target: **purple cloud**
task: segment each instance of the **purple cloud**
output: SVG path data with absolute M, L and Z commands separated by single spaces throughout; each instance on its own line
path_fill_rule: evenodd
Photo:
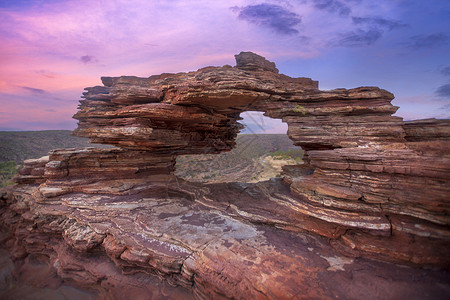
M 352 21 L 354 24 L 361 25 L 369 25 L 384 28 L 390 30 L 406 27 L 408 27 L 409 26 L 399 21 L 386 19 L 381 17 L 352 17 Z
M 417 35 L 410 38 L 411 42 L 410 43 L 410 47 L 415 49 L 426 48 L 430 48 L 439 47 L 448 44 L 450 41 L 450 36 L 446 34 L 442 33 L 433 33 L 435 34 L 423 35 Z
M 441 86 L 436 90 L 436 93 L 439 97 L 446 98 L 450 99 L 450 84 L 446 84 Z
M 46 70 L 37 70 L 39 71 L 35 71 L 35 73 L 47 78 L 55 78 L 58 76 L 54 73 Z
M 48 93 L 42 89 L 35 88 L 24 86 L 21 87 L 21 88 L 33 94 L 35 94 L 42 95 Z
M 443 75 L 450 76 L 450 66 L 446 67 L 445 67 L 440 70 L 440 71 Z
M 81 56 L 80 59 L 83 63 L 88 63 L 93 62 L 95 61 L 95 57 L 93 56 L 87 55 L 83 55 L 85 56 Z
M 359 30 L 350 32 L 345 34 L 342 34 L 342 38 L 335 43 L 336 46 L 349 47 L 354 47 L 369 46 L 375 43 L 379 39 L 381 38 L 383 31 L 374 29 L 372 29 L 367 31 L 363 30 Z
M 327 11 L 331 13 L 336 13 L 342 16 L 348 16 L 351 12 L 351 11 L 350 7 L 340 1 L 334 0 L 314 0 L 314 7 L 318 9 Z
M 254 51 L 276 62 L 281 72 L 291 76 L 305 76 L 320 80 L 321 88 L 350 87 L 361 85 L 378 85 L 395 93 L 398 100 L 416 95 L 436 101 L 414 105 L 406 101 L 400 111 L 417 111 L 417 117 L 432 117 L 445 98 L 438 97 L 437 89 L 440 95 L 445 95 L 443 76 L 450 76 L 447 47 L 450 41 L 450 33 L 441 28 L 448 28 L 449 20 L 445 0 L 435 0 L 432 5 L 424 5 L 418 1 L 319 0 L 283 1 L 268 0 L 248 1 L 237 0 L 225 1 L 147 1 L 108 1 L 99 10 L 96 1 L 82 0 L 50 0 L 52 5 L 36 5 L 43 0 L 16 0 L 0 6 L 0 32 L 2 65 L 0 69 L 0 91 L 8 94 L 1 99 L 3 115 L 0 121 L 4 124 L 16 120 L 30 120 L 41 114 L 37 121 L 47 122 L 57 114 L 44 109 L 53 109 L 69 120 L 76 110 L 77 101 L 84 87 L 100 84 L 100 76 L 135 75 L 145 77 L 163 72 L 190 71 L 208 65 L 234 64 L 233 55 L 242 51 Z M 422 53 L 433 46 L 433 53 Z M 29 99 L 15 99 L 14 95 Z M 410 51 L 405 54 L 405 45 Z
M 239 7 L 233 7 L 232 10 L 239 12 L 238 18 L 254 24 L 270 28 L 274 30 L 279 33 L 289 35 L 299 33 L 295 26 L 301 23 L 301 17 L 297 14 L 293 12 L 287 10 L 279 5 L 275 5 L 263 3 L 264 4 L 252 5 L 246 6 L 241 8 Z

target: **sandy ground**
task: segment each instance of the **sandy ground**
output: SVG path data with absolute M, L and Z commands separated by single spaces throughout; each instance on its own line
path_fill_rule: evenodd
M 293 159 L 277 159 L 277 157 L 268 156 L 264 156 L 259 158 L 256 163 L 262 166 L 263 170 L 254 176 L 249 182 L 254 183 L 261 181 L 269 180 L 271 178 L 275 177 L 280 174 L 282 170 L 282 166 L 289 165 L 294 165 L 299 163 Z

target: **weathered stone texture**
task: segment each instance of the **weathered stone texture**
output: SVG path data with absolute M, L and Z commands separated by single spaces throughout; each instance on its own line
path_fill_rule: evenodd
M 45 182 L 46 178 L 44 177 L 45 167 L 49 160 L 49 156 L 45 156 L 38 159 L 28 159 L 24 161 L 23 166 L 19 171 L 19 175 L 14 177 L 13 179 L 16 183 L 23 184 L 39 184 Z
M 176 285 L 192 288 L 198 298 L 360 298 L 379 299 L 400 297 L 413 299 L 434 298 L 450 294 L 447 271 L 450 265 L 450 121 L 433 119 L 407 122 L 392 115 L 398 109 L 390 103 L 394 96 L 387 91 L 374 87 L 320 91 L 317 82 L 307 78 L 292 78 L 278 73 L 274 64 L 255 54 L 246 52 L 236 55 L 237 66 L 207 67 L 195 72 L 157 75 L 145 78 L 127 76 L 102 78 L 104 86 L 87 88 L 75 118 L 80 122 L 74 134 L 87 137 L 93 142 L 110 144 L 120 147 L 112 149 L 66 149 L 52 151 L 47 159 L 27 161 L 16 182 L 23 183 L 5 195 L 2 224 L 13 233 L 7 240 L 16 258 L 30 253 L 45 253 L 54 260 L 59 275 L 91 285 L 107 274 L 106 270 L 95 272 L 80 263 L 76 273 L 71 266 L 78 254 L 68 253 L 68 247 L 79 253 L 96 253 L 126 273 L 143 272 L 156 275 Z M 243 126 L 238 123 L 240 112 L 261 110 L 269 117 L 281 119 L 288 124 L 288 136 L 306 151 L 303 164 L 283 167 L 283 179 L 254 184 L 196 184 L 183 181 L 173 175 L 176 156 L 184 154 L 217 153 L 233 149 L 236 135 Z M 52 244 L 42 242 L 46 234 L 59 240 Z M 422 279 L 411 287 L 411 276 Z M 442 270 L 424 270 L 421 266 L 438 267 Z M 389 261 L 382 263 L 371 258 Z
M 383 236 L 389 244 L 400 228 L 407 228 L 408 234 L 423 236 L 418 224 L 426 223 L 437 227 L 430 235 L 444 247 L 448 237 L 439 233 L 449 231 L 443 227 L 449 226 L 449 187 L 450 161 L 448 155 L 449 127 L 447 121 L 432 120 L 406 123 L 400 118 L 391 115 L 398 109 L 390 103 L 394 97 L 390 92 L 374 87 L 321 91 L 317 89 L 317 82 L 304 78 L 293 79 L 279 74 L 275 65 L 252 53 L 244 52 L 236 56 L 237 67 L 208 67 L 191 73 L 165 74 L 148 78 L 124 77 L 103 79 L 105 86 L 89 88 L 75 117 L 81 121 L 76 134 L 90 137 L 93 142 L 112 143 L 124 148 L 175 154 L 214 153 L 231 149 L 240 126 L 237 122 L 239 113 L 248 110 L 264 111 L 267 116 L 281 119 L 289 125 L 288 134 L 295 144 L 306 150 L 304 166 L 285 168 L 285 178 L 297 200 L 295 205 L 305 216 L 332 224 L 341 230 L 318 233 L 338 239 L 347 229 L 360 230 L 360 234 Z M 401 216 L 407 216 L 401 220 L 409 226 L 393 226 L 392 221 Z M 313 222 L 303 228 L 317 233 Z M 434 256 L 432 249 L 438 248 L 434 239 L 430 245 L 430 255 Z M 395 256 L 410 261 L 409 256 L 403 253 Z M 448 259 L 435 257 L 436 261 Z M 298 167 L 301 171 L 291 172 Z

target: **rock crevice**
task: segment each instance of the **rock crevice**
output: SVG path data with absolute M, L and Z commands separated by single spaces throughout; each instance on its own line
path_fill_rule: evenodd
M 416 289 L 411 299 L 449 292 L 445 272 L 420 269 L 424 265 L 448 269 L 450 264 L 448 244 L 450 240 L 450 121 L 432 119 L 406 122 L 392 115 L 399 108 L 391 104 L 393 94 L 375 87 L 320 91 L 317 82 L 307 78 L 291 78 L 278 72 L 275 64 L 250 51 L 236 55 L 237 66 L 207 67 L 194 72 L 156 75 L 146 78 L 127 76 L 102 78 L 103 86 L 87 88 L 76 115 L 79 124 L 74 134 L 90 138 L 91 142 L 109 144 L 119 147 L 111 149 L 60 149 L 49 152 L 49 157 L 27 161 L 16 180 L 20 184 L 3 194 L 2 225 L 10 233 L 5 243 L 15 257 L 46 253 L 62 278 L 71 278 L 88 286 L 100 280 L 107 291 L 105 277 L 112 267 L 127 273 L 145 272 L 193 290 L 197 298 L 281 298 L 296 297 L 301 294 L 308 298 L 362 297 L 361 292 L 380 284 L 396 295 L 409 295 L 404 286 L 410 275 L 433 278 L 433 285 L 427 280 Z M 256 184 L 230 183 L 211 184 L 191 183 L 174 176 L 176 155 L 214 153 L 232 150 L 240 128 L 239 115 L 245 111 L 261 111 L 288 124 L 288 137 L 305 151 L 304 164 L 283 167 L 282 178 Z M 95 271 L 75 262 L 77 255 L 67 249 L 80 253 L 96 253 L 109 259 L 108 270 Z M 329 281 L 351 285 L 353 276 L 359 276 L 362 289 L 344 292 Z M 380 277 L 397 279 L 381 283 L 377 272 L 386 272 Z M 40 229 L 37 233 L 23 224 L 28 224 Z M 323 286 L 318 274 L 329 280 Z M 49 235 L 55 242 L 46 245 Z M 401 268 L 398 264 L 414 266 Z

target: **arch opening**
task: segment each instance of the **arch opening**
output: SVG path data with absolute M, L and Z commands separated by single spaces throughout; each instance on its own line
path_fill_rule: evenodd
M 177 156 L 175 176 L 189 181 L 210 183 L 229 182 L 239 182 L 254 183 L 268 180 L 271 178 L 281 177 L 282 167 L 286 165 L 292 165 L 303 164 L 302 159 L 304 151 L 299 146 L 295 146 L 287 134 L 288 126 L 279 119 L 272 118 L 264 116 L 264 112 L 258 111 L 247 111 L 240 114 L 239 123 L 244 126 L 236 138 L 236 145 L 231 151 L 214 154 L 203 154 L 181 155 Z

